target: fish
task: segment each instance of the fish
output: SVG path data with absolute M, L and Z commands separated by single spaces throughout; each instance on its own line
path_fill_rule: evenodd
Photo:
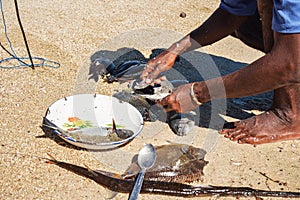
M 144 121 L 156 121 L 160 116 L 160 115 L 164 113 L 164 112 L 163 108 L 159 107 L 156 103 L 155 101 L 148 99 L 142 96 L 133 94 L 125 91 L 121 91 L 114 94 L 113 93 L 113 97 L 114 97 L 121 101 L 126 102 L 130 104 L 136 108 L 141 114 L 143 118 Z
M 126 139 L 134 135 L 134 131 L 127 129 L 123 129 L 116 128 L 116 125 L 114 119 L 112 119 L 112 128 L 108 127 L 90 127 L 79 129 L 69 130 L 65 130 L 56 126 L 49 121 L 49 120 L 45 119 L 44 122 L 43 126 L 59 131 L 59 132 L 62 136 L 66 138 L 70 138 L 71 136 L 72 140 L 73 140 L 85 143 L 94 144 L 106 143 L 119 141 L 125 139 Z
M 111 71 L 116 68 L 115 64 L 111 61 L 108 59 L 102 58 L 98 58 L 93 62 L 91 63 L 89 72 L 90 78 L 89 76 L 88 80 L 93 79 L 97 82 L 98 82 L 99 76 L 104 77 Z
M 131 81 L 139 78 L 142 72 L 146 66 L 146 63 L 143 62 L 138 60 L 134 60 L 126 61 L 117 66 L 111 61 L 109 59 L 103 58 L 99 58 L 97 59 L 91 63 L 89 74 L 90 75 L 89 79 L 94 79 L 97 83 L 99 74 L 103 80 L 109 83 L 120 81 L 121 82 Z
M 157 120 L 162 120 L 167 123 L 171 129 L 176 135 L 183 136 L 188 134 L 192 129 L 195 125 L 196 116 L 195 112 L 192 111 L 188 113 L 178 113 L 173 111 L 169 112 L 165 112 L 164 108 L 157 104 L 156 100 L 163 97 L 163 96 L 169 94 L 166 92 L 161 92 L 163 93 L 158 92 L 158 93 L 152 96 L 151 92 L 159 91 L 152 86 L 148 88 L 144 88 L 144 90 L 138 90 L 138 95 L 136 92 L 132 93 L 133 92 L 122 91 L 114 93 L 113 96 L 121 101 L 127 102 L 132 105 L 140 112 L 142 116 L 144 121 L 153 122 Z
M 109 72 L 108 76 L 106 78 L 108 83 L 111 83 L 115 81 L 122 81 L 122 82 L 134 80 L 139 78 L 146 65 L 147 64 L 137 60 L 133 60 L 131 61 L 127 61 L 123 63 L 117 67 L 113 70 Z
M 261 190 L 248 187 L 217 186 L 211 185 L 194 185 L 176 182 L 158 181 L 144 180 L 141 190 L 141 193 L 155 194 L 172 196 L 191 197 L 217 196 L 252 197 L 273 197 L 296 198 L 300 198 L 300 192 L 282 191 L 277 191 Z M 129 193 L 132 191 L 135 181 L 134 179 L 124 179 L 118 174 L 113 173 L 101 170 L 93 170 L 87 167 L 84 167 L 56 160 L 54 157 L 48 154 L 51 158 L 46 161 L 46 163 L 53 164 L 84 177 L 88 178 L 94 181 L 98 184 L 112 191 L 119 193 Z
M 155 148 L 157 156 L 154 166 L 149 169 L 145 174 L 145 180 L 165 181 L 184 182 L 190 182 L 201 181 L 204 174 L 203 171 L 204 167 L 208 164 L 208 161 L 204 160 L 205 154 L 206 156 L 206 151 L 200 148 L 195 147 L 190 145 L 174 143 L 170 142 L 169 144 L 157 146 Z M 139 164 L 135 161 L 129 167 L 122 175 L 123 178 L 133 178 L 137 175 L 140 170 Z

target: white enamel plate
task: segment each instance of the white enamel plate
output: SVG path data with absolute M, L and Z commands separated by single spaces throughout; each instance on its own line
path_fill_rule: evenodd
M 114 97 L 97 94 L 79 94 L 60 99 L 52 104 L 48 109 L 45 118 L 45 126 L 49 126 L 54 129 L 54 133 L 67 142 L 79 147 L 96 150 L 99 149 L 110 149 L 125 144 L 133 139 L 142 131 L 143 125 L 143 119 L 139 111 L 129 103 L 121 101 Z M 126 129 L 132 131 L 133 135 L 125 139 L 111 140 L 106 136 L 105 140 L 100 139 L 104 134 L 101 130 L 109 128 L 112 128 L 112 122 L 113 118 L 118 129 Z M 74 138 L 74 132 L 78 133 Z M 84 139 L 82 138 L 89 138 L 89 140 Z

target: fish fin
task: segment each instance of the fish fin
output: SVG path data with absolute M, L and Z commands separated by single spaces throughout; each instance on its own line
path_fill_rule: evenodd
M 98 176 L 96 172 L 89 167 L 88 165 L 84 164 L 84 165 L 90 173 L 91 173 L 95 176 Z
M 46 163 L 51 164 L 56 164 L 58 162 L 55 157 L 48 153 L 47 154 L 50 158 L 49 160 L 48 157 Z
M 124 174 L 120 177 L 123 179 L 131 179 L 137 176 L 137 174 Z
M 49 153 L 46 154 L 52 159 L 50 160 L 57 161 L 56 158 Z
M 45 163 L 50 164 L 56 164 L 56 162 L 52 160 L 48 160 L 46 161 L 45 162 Z
M 105 175 L 110 177 L 120 179 L 124 179 L 122 175 L 116 173 L 104 171 L 102 170 L 96 170 L 94 171 Z
M 112 121 L 113 131 L 116 131 L 117 127 L 116 129 L 116 124 L 114 118 L 112 118 Z

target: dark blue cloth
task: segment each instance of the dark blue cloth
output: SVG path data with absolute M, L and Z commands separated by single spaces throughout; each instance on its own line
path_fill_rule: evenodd
M 254 14 L 257 8 L 257 4 L 256 0 L 221 0 L 220 8 L 227 11 L 232 14 L 240 16 L 250 16 Z
M 274 5 L 272 25 L 272 29 L 277 32 L 284 33 L 300 33 L 300 0 L 274 0 Z M 221 0 L 220 8 L 227 11 L 232 14 L 242 16 L 249 16 L 254 14 L 257 7 L 257 0 Z

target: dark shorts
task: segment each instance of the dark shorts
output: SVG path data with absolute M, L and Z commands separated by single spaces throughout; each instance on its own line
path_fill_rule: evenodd
M 247 45 L 253 48 L 257 49 L 261 51 L 264 51 L 264 44 L 263 39 L 262 26 L 259 14 L 258 15 L 258 11 L 256 11 L 254 15 L 250 16 L 248 20 L 237 29 L 232 35 L 233 36 L 240 39 L 243 42 Z

